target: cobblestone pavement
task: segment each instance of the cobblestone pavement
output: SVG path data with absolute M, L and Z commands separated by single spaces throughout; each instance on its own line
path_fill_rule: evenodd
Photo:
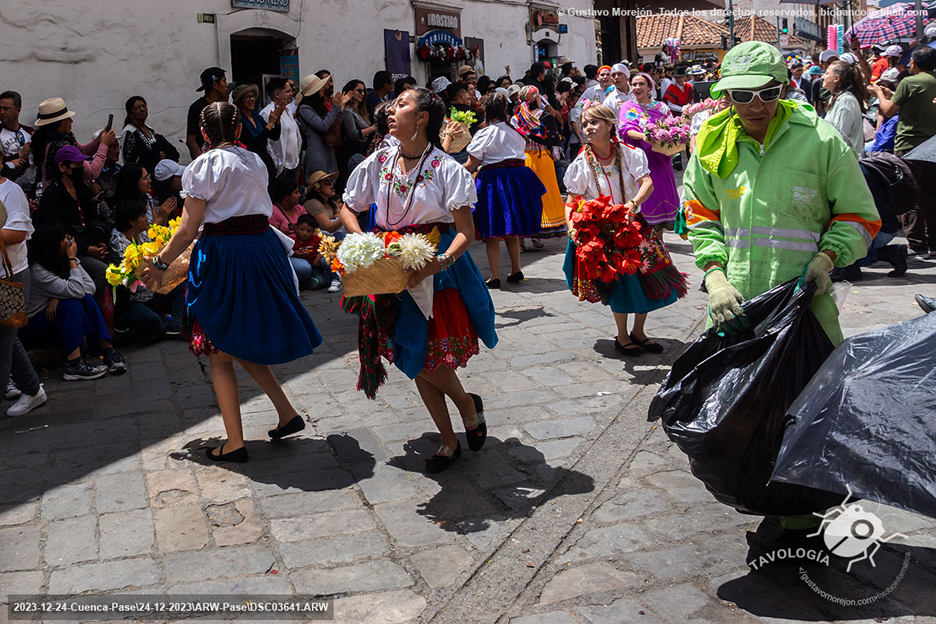
M 932 520 L 891 509 L 881 509 L 887 530 L 909 536 L 881 548 L 874 567 L 861 563 L 846 575 L 842 559 L 810 569 L 812 581 L 831 595 L 856 599 L 872 596 L 892 583 L 909 553 L 907 572 L 894 592 L 865 607 L 843 607 L 815 594 L 799 577 L 798 566 L 779 560 L 754 573 L 747 564 L 759 540 L 769 540 L 777 526 L 720 505 L 688 471 L 687 460 L 646 417 L 647 407 L 674 356 L 700 333 L 706 305 L 688 243 L 669 237 L 678 266 L 691 274 L 693 289 L 686 299 L 649 317 L 648 333 L 667 346 L 666 354 L 625 361 L 613 354 L 613 321 L 607 308 L 575 301 L 562 282 L 560 241 L 547 242 L 546 251 L 524 253 L 526 281 L 494 292 L 500 345 L 473 358 L 461 377 L 469 390 L 484 396 L 491 437 L 481 453 L 468 452 L 443 475 L 423 475 L 421 457 L 433 453 L 439 440 L 412 384 L 393 368 L 375 403 L 356 391 L 356 320 L 339 312 L 337 296 L 309 291 L 302 296 L 327 341 L 312 357 L 275 369 L 310 426 L 296 438 L 270 443 L 265 432 L 277 422 L 272 406 L 245 374 L 240 375 L 245 427 L 252 460 L 244 465 L 209 465 L 192 450 L 224 435 L 207 372 L 179 341 L 128 348 L 129 374 L 87 383 L 62 383 L 60 369 L 43 370 L 49 403 L 25 417 L 0 419 L 0 599 L 12 594 L 138 591 L 179 595 L 220 592 L 335 596 L 338 622 L 509 622 L 520 624 L 588 622 L 933 621 L 936 610 L 936 529 Z M 911 295 L 934 290 L 936 264 L 919 261 L 905 278 L 889 279 L 881 267 L 866 270 L 866 279 L 851 288 L 842 319 L 848 335 L 919 316 Z M 484 248 L 475 244 L 472 254 L 484 266 Z

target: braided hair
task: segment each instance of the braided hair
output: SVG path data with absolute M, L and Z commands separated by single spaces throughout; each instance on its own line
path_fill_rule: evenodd
M 583 124 L 586 119 L 594 119 L 606 122 L 611 125 L 611 136 L 612 152 L 614 156 L 614 163 L 618 169 L 620 190 L 622 202 L 628 201 L 624 186 L 624 170 L 622 164 L 622 149 L 619 143 L 615 139 L 615 116 L 612 110 L 602 105 L 594 105 L 585 109 L 582 114 Z M 584 148 L 586 159 L 595 178 L 598 191 L 601 192 L 600 180 L 603 176 L 600 165 L 594 153 L 592 144 L 588 141 Z
M 509 116 L 508 107 L 509 102 L 508 98 L 501 93 L 494 92 L 490 92 L 483 97 L 481 102 L 484 112 L 485 118 L 489 124 L 508 121 Z
M 200 125 L 208 137 L 209 147 L 219 145 L 223 143 L 233 143 L 237 140 L 236 131 L 240 124 L 240 111 L 236 106 L 227 102 L 216 101 L 210 104 L 203 109 L 200 116 Z

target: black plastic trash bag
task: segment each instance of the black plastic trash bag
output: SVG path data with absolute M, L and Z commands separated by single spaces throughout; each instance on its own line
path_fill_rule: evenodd
M 689 457 L 692 472 L 719 501 L 744 513 L 795 515 L 822 510 L 841 503 L 841 495 L 785 483 L 769 483 L 787 424 L 787 409 L 833 350 L 833 345 L 809 307 L 815 286 L 803 290 L 792 280 L 744 303 L 743 307 L 752 327 L 736 335 L 722 337 L 710 328 L 678 358 L 650 406 L 649 419 L 661 418 L 667 436 Z
M 788 411 L 795 420 L 786 433 L 773 476 L 773 480 L 840 492 L 843 499 L 848 485 L 855 496 L 936 518 L 936 364 L 936 312 L 920 318 L 853 337 L 842 343 L 816 374 Z

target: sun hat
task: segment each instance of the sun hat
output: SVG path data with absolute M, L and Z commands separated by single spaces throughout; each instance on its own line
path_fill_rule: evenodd
M 449 86 L 451 85 L 451 81 L 445 76 L 440 76 L 432 81 L 430 85 L 430 90 L 434 93 L 438 94 L 445 90 Z
M 839 58 L 839 53 L 834 50 L 825 50 L 821 52 L 819 57 L 820 63 L 828 62 L 835 58 Z
M 219 67 L 211 67 L 203 71 L 200 76 L 201 86 L 195 91 L 206 91 L 211 88 L 214 83 L 221 80 L 226 74 L 225 70 Z
M 169 159 L 162 159 L 157 164 L 154 171 L 154 176 L 157 181 L 164 181 L 176 176 L 182 176 L 185 170 L 185 167 L 174 161 Z
M 516 83 L 514 83 L 507 88 L 508 96 L 511 97 L 519 93 L 523 86 Z
M 705 74 L 705 70 L 699 64 L 693 66 L 688 70 L 687 74 L 691 76 L 697 76 Z
M 789 84 L 788 70 L 782 56 L 777 48 L 767 43 L 756 41 L 750 41 L 739 44 L 731 49 L 724 57 L 721 68 L 721 79 L 710 89 L 712 97 L 717 98 L 721 96 L 723 91 L 735 89 L 755 89 L 763 86 L 772 80 L 785 84 Z
M 562 66 L 564 65 L 573 63 L 573 62 L 569 57 L 565 56 L 561 56 L 557 61 L 557 65 L 561 67 Z
M 66 162 L 70 162 L 72 163 L 90 160 L 93 157 L 84 155 L 77 147 L 71 145 L 66 145 L 56 150 L 53 161 L 55 165 Z
M 625 74 L 628 79 L 630 78 L 630 70 L 625 64 L 621 63 L 613 64 L 611 68 L 612 73 L 616 72 L 620 72 Z
M 902 57 L 903 53 L 903 49 L 898 45 L 889 45 L 884 51 L 884 56 Z
M 323 180 L 329 179 L 333 180 L 338 178 L 339 173 L 335 172 L 328 174 L 323 171 L 319 170 L 314 172 L 308 179 L 308 186 L 312 187 Z
M 458 76 L 461 77 L 468 73 L 476 73 L 475 69 L 467 65 L 462 65 L 458 70 Z
M 257 85 L 253 84 L 241 84 L 234 89 L 231 95 L 231 102 L 235 104 L 249 93 L 252 92 L 255 96 L 259 96 L 259 89 Z
M 59 98 L 50 98 L 40 103 L 37 120 L 34 125 L 37 126 L 42 126 L 54 123 L 69 118 L 74 117 L 76 113 L 68 109 L 63 99 Z
M 297 105 L 302 101 L 303 97 L 311 96 L 324 88 L 328 81 L 328 78 L 320 78 L 314 74 L 310 74 L 301 79 L 299 87 L 299 93 L 295 96 L 295 101 Z

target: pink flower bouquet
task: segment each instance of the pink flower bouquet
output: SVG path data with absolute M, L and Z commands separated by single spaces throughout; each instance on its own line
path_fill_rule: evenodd
M 692 104 L 683 108 L 683 115 L 691 119 L 696 114 L 703 111 L 714 109 L 717 104 L 717 100 L 710 98 L 704 99 L 704 101 Z
M 671 116 L 661 119 L 654 124 L 648 125 L 645 131 L 649 141 L 653 144 L 653 150 L 659 152 L 667 154 L 673 154 L 680 151 L 689 143 L 690 135 L 690 118 L 681 115 L 679 116 Z

